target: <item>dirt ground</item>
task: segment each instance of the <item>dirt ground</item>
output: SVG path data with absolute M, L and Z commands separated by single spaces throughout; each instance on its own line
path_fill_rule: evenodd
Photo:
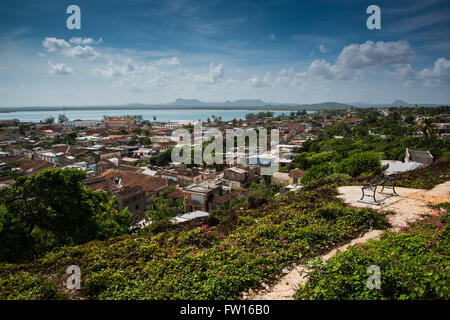
M 392 225 L 392 230 L 396 231 L 403 226 L 418 219 L 425 214 L 432 214 L 433 212 L 429 205 L 445 202 L 450 202 L 450 180 L 429 190 L 401 188 L 401 187 L 395 189 L 399 196 L 394 196 L 377 192 L 376 198 L 381 202 L 381 205 L 370 203 L 362 203 L 357 201 L 361 198 L 361 186 L 346 186 L 338 188 L 339 198 L 343 199 L 347 204 L 357 207 L 368 207 L 385 211 L 392 211 L 396 214 L 388 216 L 388 220 Z M 257 293 L 252 290 L 243 294 L 242 299 L 249 300 L 288 300 L 292 298 L 297 289 L 299 284 L 305 284 L 307 280 L 307 275 L 301 271 L 308 271 L 302 266 L 293 265 L 289 268 L 283 269 L 283 275 L 274 285 L 270 286 L 262 284 L 263 289 Z M 358 238 L 354 239 L 349 243 L 334 249 L 321 257 L 325 262 L 339 251 L 344 251 L 351 245 L 358 243 L 363 243 L 370 239 L 375 239 L 383 232 L 380 230 L 372 230 Z M 370 202 L 371 198 L 367 197 L 364 199 Z M 390 190 L 384 190 L 390 193 Z

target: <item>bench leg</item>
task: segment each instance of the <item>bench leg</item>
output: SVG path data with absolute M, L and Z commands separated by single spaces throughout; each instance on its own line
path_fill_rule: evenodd
M 398 196 L 400 195 L 396 192 L 395 188 L 395 184 L 394 182 L 393 189 L 393 194 L 397 196 Z

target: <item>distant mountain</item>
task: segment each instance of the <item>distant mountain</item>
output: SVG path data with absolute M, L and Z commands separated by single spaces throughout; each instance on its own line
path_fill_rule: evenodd
M 206 103 L 201 101 L 197 99 L 186 99 L 178 98 L 175 102 L 169 103 L 170 105 L 179 106 L 202 106 L 207 105 Z
M 334 110 L 350 108 L 355 105 L 333 102 L 329 102 L 310 104 L 281 103 L 275 102 L 265 102 L 259 99 L 244 99 L 232 101 L 218 102 L 204 102 L 197 99 L 189 99 L 177 98 L 174 102 L 163 104 L 152 104 L 132 103 L 124 105 L 82 106 L 45 106 L 23 107 L 0 107 L 0 113 L 23 111 L 48 111 L 91 110 L 156 110 L 161 109 L 184 110 L 194 109 L 201 110 L 219 109 L 222 110 L 252 110 L 256 111 L 271 110 L 277 111 L 316 110 Z
M 394 107 L 394 106 L 396 107 L 402 106 L 406 106 L 410 105 L 406 102 L 402 100 L 396 100 L 390 105 Z
M 174 102 L 167 104 L 173 106 L 187 106 L 191 107 L 198 106 L 210 107 L 213 106 L 218 107 L 222 106 L 247 107 L 266 106 L 270 104 L 258 99 L 245 99 L 232 101 L 220 102 L 204 102 L 197 99 L 188 99 L 178 98 Z
M 204 108 L 213 107 L 236 108 L 236 107 L 249 108 L 267 108 L 291 110 L 294 109 L 307 109 L 311 110 L 328 109 L 345 109 L 350 107 L 353 105 L 339 103 L 335 102 L 328 102 L 312 104 L 279 103 L 277 102 L 265 102 L 259 99 L 242 99 L 233 101 L 217 102 L 204 102 L 197 99 L 186 99 L 178 98 L 173 102 L 168 104 L 169 106 L 186 107 L 200 107 Z
M 242 99 L 233 101 L 217 102 L 204 102 L 197 99 L 189 99 L 177 98 L 174 102 L 162 104 L 151 104 L 133 103 L 122 105 L 107 105 L 85 106 L 40 106 L 18 107 L 0 107 L 0 113 L 5 113 L 21 111 L 49 111 L 90 110 L 156 110 L 161 109 L 184 110 L 211 110 L 215 109 L 220 110 L 240 110 L 265 111 L 269 110 L 278 111 L 285 111 L 308 110 L 312 111 L 323 110 L 334 110 L 347 109 L 353 107 L 368 108 L 366 107 L 386 108 L 404 106 L 413 107 L 417 105 L 427 107 L 441 106 L 444 104 L 421 104 L 423 103 L 411 104 L 401 100 L 397 100 L 390 104 L 375 104 L 368 102 L 340 103 L 336 102 L 328 102 L 308 104 L 285 103 L 273 102 L 265 102 L 259 99 Z
M 417 106 L 430 107 L 440 106 L 443 104 L 415 103 L 410 103 L 406 102 L 403 100 L 398 99 L 393 102 L 393 103 L 389 104 L 385 104 L 377 103 L 379 104 L 367 102 L 355 102 L 349 103 L 355 106 L 363 108 L 367 108 L 374 107 L 379 108 L 404 107 L 413 107 Z

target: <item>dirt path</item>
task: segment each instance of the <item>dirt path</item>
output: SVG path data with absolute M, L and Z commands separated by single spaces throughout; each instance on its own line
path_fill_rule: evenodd
M 351 206 L 360 207 L 369 207 L 385 211 L 392 211 L 396 214 L 388 216 L 388 220 L 393 225 L 391 229 L 395 231 L 408 223 L 416 220 L 425 214 L 430 214 L 434 212 L 429 208 L 429 204 L 437 204 L 443 202 L 450 202 L 450 180 L 430 190 L 400 188 L 396 188 L 397 193 L 401 196 L 393 196 L 377 193 L 377 198 L 382 201 L 382 206 L 358 202 L 361 195 L 361 186 L 338 187 L 339 197 Z M 243 294 L 242 299 L 247 300 L 287 300 L 291 299 L 297 289 L 299 284 L 305 284 L 307 280 L 306 275 L 300 273 L 306 268 L 294 264 L 290 269 L 288 268 L 283 269 L 283 275 L 275 284 L 269 287 L 263 283 L 261 286 L 266 288 L 257 293 L 251 290 L 247 293 Z M 381 230 L 372 230 L 358 238 L 354 239 L 349 243 L 334 249 L 320 257 L 325 261 L 332 257 L 339 251 L 344 251 L 351 245 L 359 243 L 363 243 L 371 239 L 377 238 L 382 232 Z

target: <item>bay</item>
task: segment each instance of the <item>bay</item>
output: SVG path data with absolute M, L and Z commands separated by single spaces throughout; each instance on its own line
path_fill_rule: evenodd
M 0 113 L 0 120 L 18 119 L 22 122 L 38 122 L 52 116 L 57 120 L 58 115 L 63 113 L 71 120 L 81 119 L 82 120 L 102 120 L 104 116 L 121 116 L 126 114 L 131 115 L 142 115 L 144 120 L 153 121 L 155 116 L 157 121 L 161 121 L 165 122 L 183 120 L 199 120 L 206 121 L 209 117 L 212 121 L 212 116 L 220 117 L 224 121 L 229 121 L 233 119 L 245 119 L 245 115 L 249 113 L 254 113 L 270 111 L 276 116 L 283 114 L 289 115 L 290 111 L 254 110 L 236 110 L 204 109 L 200 110 L 192 109 L 175 110 L 177 109 L 163 110 L 159 109 L 149 110 L 136 109 L 116 110 L 99 110 L 94 109 L 90 110 L 65 110 L 64 112 L 60 110 L 50 111 L 24 111 L 5 113 Z M 308 111 L 309 114 L 314 111 Z

